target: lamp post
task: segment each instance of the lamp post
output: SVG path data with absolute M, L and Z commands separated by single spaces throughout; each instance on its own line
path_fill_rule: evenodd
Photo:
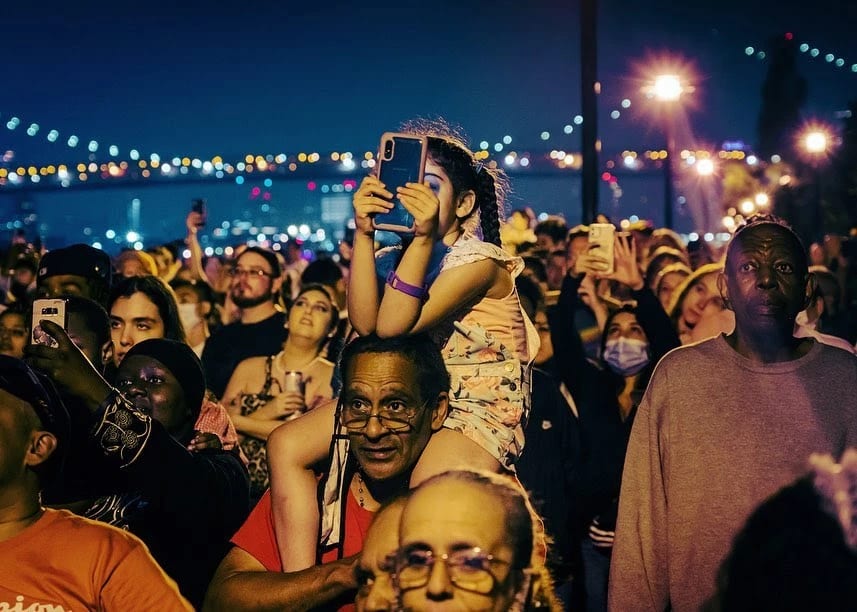
M 712 159 L 706 157 L 698 160 L 695 165 L 697 173 L 701 180 L 699 187 L 701 198 L 703 227 L 701 228 L 704 232 L 712 230 L 713 226 L 711 219 L 710 203 L 707 196 L 708 182 L 715 171 L 715 165 Z
M 798 134 L 798 151 L 813 170 L 813 203 L 814 207 L 813 214 L 813 226 L 815 237 L 820 239 L 823 232 L 822 187 L 822 167 L 831 154 L 835 145 L 834 133 L 830 127 L 821 123 L 809 123 Z
M 675 134 L 672 125 L 673 115 L 680 103 L 683 94 L 692 91 L 693 88 L 685 84 L 678 73 L 662 73 L 654 76 L 650 83 L 642 88 L 647 97 L 654 99 L 664 109 L 664 131 L 666 139 L 666 151 L 667 155 L 664 165 L 664 226 L 673 229 L 674 187 L 674 176 L 673 160 L 675 152 Z

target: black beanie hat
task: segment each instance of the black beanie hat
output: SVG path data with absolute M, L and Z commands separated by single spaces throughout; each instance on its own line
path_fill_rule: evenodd
M 156 360 L 165 366 L 175 377 L 181 385 L 185 394 L 186 403 L 195 420 L 199 414 L 205 394 L 206 386 L 204 374 L 200 361 L 191 348 L 185 343 L 167 339 L 148 339 L 134 345 L 123 358 L 123 362 L 134 355 L 147 356 Z

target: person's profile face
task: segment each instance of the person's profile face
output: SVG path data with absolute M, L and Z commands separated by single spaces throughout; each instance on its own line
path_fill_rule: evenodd
M 0 483 L 7 483 L 20 476 L 22 464 L 33 434 L 38 422 L 38 417 L 30 404 L 10 393 L 4 389 L 0 389 Z
M 358 591 L 355 603 L 358 612 L 378 612 L 391 610 L 397 601 L 393 580 L 395 556 L 398 546 L 399 523 L 404 506 L 404 501 L 397 501 L 381 510 L 374 518 L 365 539 L 356 570 L 356 576 L 358 584 Z
M 351 451 L 361 467 L 364 476 L 374 480 L 384 480 L 403 475 L 413 468 L 429 439 L 433 428 L 439 428 L 443 418 L 436 416 L 435 401 L 428 402 L 420 395 L 418 373 L 414 364 L 398 353 L 363 353 L 355 356 L 349 363 L 345 374 L 341 400 L 344 413 L 351 405 L 376 414 L 381 411 L 396 413 L 413 413 L 406 428 L 392 431 L 375 416 L 369 418 L 364 429 L 348 432 Z
M 515 561 L 506 530 L 506 512 L 502 503 L 491 494 L 474 483 L 446 479 L 430 483 L 414 491 L 405 508 L 400 524 L 400 556 L 405 560 L 412 552 L 424 558 L 428 554 L 433 559 L 427 578 L 412 580 L 413 572 L 406 573 L 400 560 L 399 574 L 402 602 L 405 609 L 420 610 L 474 610 L 500 612 L 509 610 L 515 597 L 511 566 Z M 478 589 L 468 588 L 461 583 L 456 584 L 455 570 L 442 560 L 442 555 L 471 554 L 474 550 L 491 555 L 494 560 L 485 564 L 488 574 Z M 461 566 L 463 571 L 470 572 L 466 566 Z
M 684 323 L 692 329 L 704 315 L 724 310 L 724 306 L 717 283 L 718 272 L 711 272 L 696 279 L 689 288 L 681 304 L 681 317 Z
M 732 308 L 735 312 L 736 320 L 756 325 L 764 325 L 765 321 L 786 324 L 793 320 L 806 304 L 807 274 L 804 262 L 797 250 L 797 245 L 786 229 L 770 224 L 764 224 L 746 230 L 739 235 L 735 244 L 731 245 L 727 258 L 726 283 Z
M 688 275 L 682 272 L 669 272 L 661 278 L 657 287 L 658 299 L 666 312 L 672 299 L 675 290 L 683 281 Z
M 569 242 L 567 246 L 567 257 L 568 267 L 573 267 L 578 257 L 584 255 L 588 252 L 589 244 L 587 235 L 575 236 Z
M 77 312 L 68 312 L 67 333 L 72 341 L 84 354 L 87 358 L 100 371 L 103 365 L 102 358 L 104 354 L 104 347 L 99 345 L 96 333 L 91 330 L 86 326 L 85 317 Z

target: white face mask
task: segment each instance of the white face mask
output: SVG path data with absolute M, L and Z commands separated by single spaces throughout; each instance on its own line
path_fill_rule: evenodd
M 637 339 L 621 337 L 608 340 L 605 344 L 603 358 L 613 372 L 623 376 L 631 376 L 641 371 L 650 362 L 649 347 L 649 342 Z
M 199 324 L 202 320 L 198 313 L 198 304 L 187 303 L 183 304 L 178 304 L 178 314 L 185 331 L 186 333 Z

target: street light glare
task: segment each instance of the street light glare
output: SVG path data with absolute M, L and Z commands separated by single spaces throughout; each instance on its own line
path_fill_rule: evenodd
M 701 176 L 709 176 L 713 174 L 715 168 L 712 159 L 704 158 L 699 160 L 696 164 L 697 173 Z
M 810 153 L 817 154 L 823 153 L 827 150 L 828 144 L 828 137 L 826 133 L 822 131 L 812 131 L 807 133 L 804 140 L 805 149 Z
M 676 75 L 672 74 L 658 75 L 655 79 L 652 89 L 653 94 L 658 100 L 665 101 L 675 101 L 679 99 L 682 93 L 682 86 L 680 78 Z

